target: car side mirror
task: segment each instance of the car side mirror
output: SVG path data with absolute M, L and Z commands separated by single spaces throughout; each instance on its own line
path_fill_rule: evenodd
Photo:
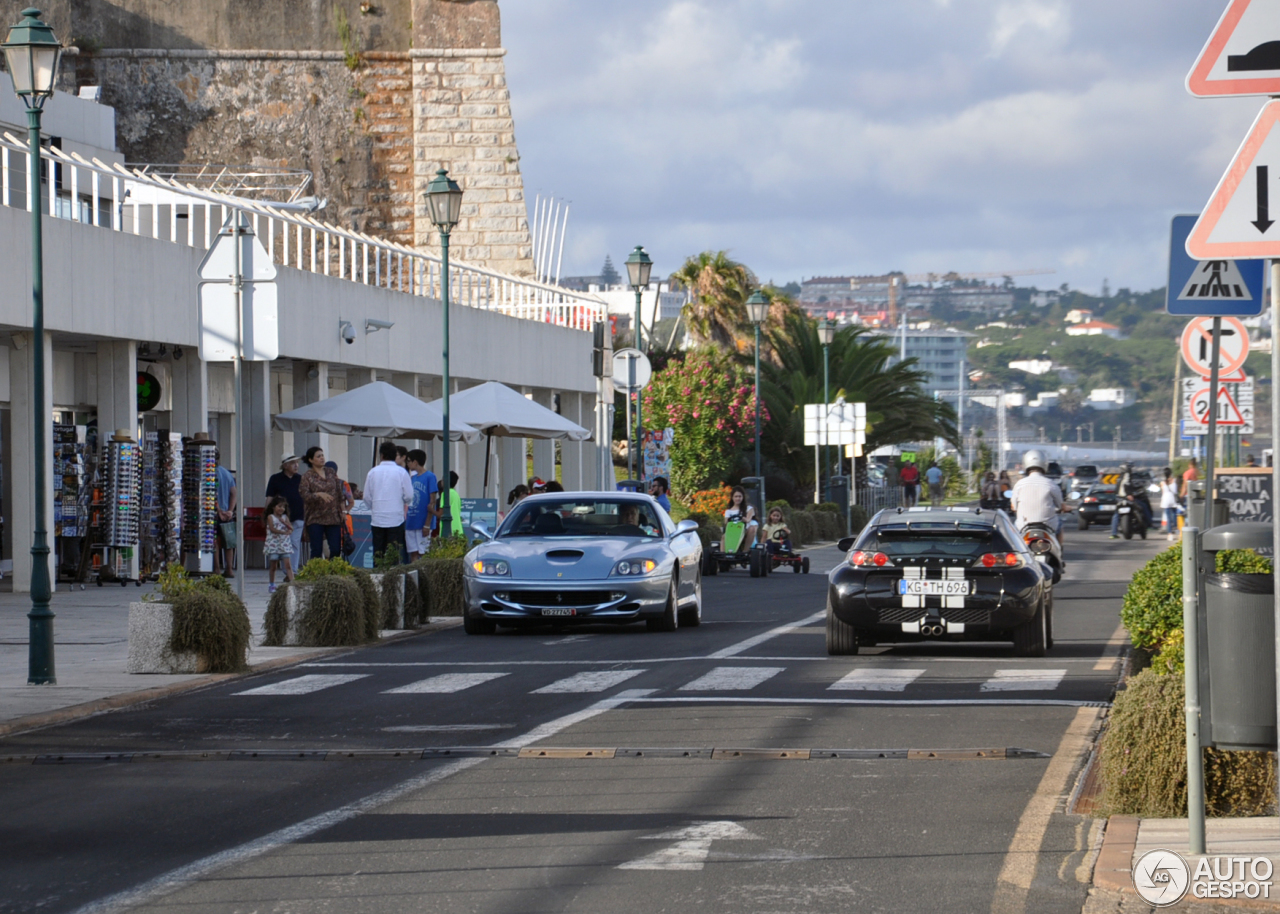
M 677 536 L 695 531 L 698 527 L 698 523 L 693 520 L 686 519 L 677 523 L 673 536 Z
M 848 551 L 853 545 L 857 537 L 846 537 L 840 539 L 837 544 L 837 548 L 842 552 L 848 553 Z
M 482 521 L 476 521 L 471 524 L 469 528 L 471 532 L 486 542 L 492 541 L 493 537 L 488 528 L 486 523 Z

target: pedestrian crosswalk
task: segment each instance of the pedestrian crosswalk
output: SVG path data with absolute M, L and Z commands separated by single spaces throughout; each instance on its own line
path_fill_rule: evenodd
M 877 693 L 911 698 L 912 694 L 936 695 L 940 690 L 958 697 L 986 693 L 1040 693 L 1056 691 L 1071 683 L 1080 684 L 1089 680 L 1069 679 L 1067 668 L 1042 668 L 1031 665 L 987 671 L 976 677 L 954 664 L 940 663 L 931 666 L 905 667 L 885 663 L 860 665 L 850 670 L 847 665 L 832 663 L 830 668 L 741 665 L 719 665 L 687 680 L 671 682 L 670 675 L 656 693 L 725 693 L 777 695 L 800 692 L 812 695 L 815 687 L 826 693 L 862 693 L 874 701 Z M 408 683 L 379 685 L 376 690 L 383 695 L 403 696 L 459 693 L 507 679 L 499 688 L 537 695 L 593 694 L 606 692 L 649 673 L 669 673 L 669 667 L 661 671 L 645 668 L 589 670 L 536 683 L 522 678 L 519 689 L 511 689 L 513 670 L 442 673 Z M 242 696 L 301 696 L 369 679 L 373 673 L 307 673 L 232 694 Z M 679 699 L 683 701 L 718 700 L 711 697 Z

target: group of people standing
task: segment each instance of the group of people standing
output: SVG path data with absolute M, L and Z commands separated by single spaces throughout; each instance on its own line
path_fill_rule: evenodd
M 898 474 L 899 481 L 903 489 L 904 506 L 909 507 L 917 506 L 919 499 L 919 488 L 922 483 L 922 476 L 915 462 L 908 460 Z M 923 475 L 923 484 L 927 485 L 929 498 L 933 507 L 941 506 L 945 497 L 946 487 L 946 476 L 936 462 L 931 462 Z

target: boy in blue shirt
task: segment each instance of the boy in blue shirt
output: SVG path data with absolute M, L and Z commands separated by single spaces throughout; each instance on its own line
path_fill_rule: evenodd
M 438 481 L 436 475 L 425 469 L 426 455 L 422 449 L 415 449 L 408 452 L 406 459 L 414 495 L 406 515 L 406 546 L 411 563 L 429 550 L 438 490 Z

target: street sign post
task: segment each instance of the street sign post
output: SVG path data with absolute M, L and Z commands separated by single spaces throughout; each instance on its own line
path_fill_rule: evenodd
M 1280 7 L 1272 0 L 1232 0 L 1186 78 L 1186 86 L 1190 94 L 1201 97 L 1213 97 L 1280 94 L 1280 29 Z
M 1221 384 L 1218 393 L 1218 427 L 1245 434 L 1255 434 L 1254 389 L 1252 378 L 1243 383 L 1230 385 Z M 1208 417 L 1210 398 L 1209 382 L 1202 378 L 1183 379 L 1181 391 L 1181 414 L 1185 435 L 1206 435 L 1208 431 Z
M 1186 250 L 1191 258 L 1201 260 L 1280 258 L 1280 223 L 1271 217 L 1273 212 L 1280 213 L 1280 193 L 1277 194 L 1277 207 L 1271 208 L 1271 186 L 1280 176 L 1280 101 L 1271 101 L 1264 106 L 1220 181 L 1187 239 Z
M 1197 261 L 1189 257 L 1186 251 L 1186 242 L 1198 217 L 1194 215 L 1178 215 L 1172 219 L 1168 281 L 1166 289 L 1166 312 L 1173 315 L 1200 316 L 1208 315 L 1239 316 L 1260 315 L 1263 309 L 1263 263 L 1255 260 L 1223 260 Z
M 1213 331 L 1215 323 L 1221 321 L 1220 342 L 1218 349 L 1217 368 L 1220 382 L 1242 368 L 1249 354 L 1249 337 L 1246 329 L 1240 321 L 1234 317 L 1218 318 L 1206 316 L 1192 319 L 1184 329 L 1181 339 L 1181 350 L 1184 361 L 1197 375 L 1206 378 L 1210 376 L 1214 367 L 1213 358 L 1215 341 Z
M 651 363 L 644 353 L 634 347 L 614 351 L 612 366 L 612 383 L 615 391 L 626 394 L 626 424 L 628 432 L 628 475 L 632 480 L 637 478 L 632 468 L 634 448 L 632 436 L 631 409 L 632 395 L 640 393 L 650 382 L 652 375 Z M 636 461 L 636 469 L 643 475 L 643 466 L 641 461 Z M 642 438 L 644 430 L 637 430 L 637 436 Z

